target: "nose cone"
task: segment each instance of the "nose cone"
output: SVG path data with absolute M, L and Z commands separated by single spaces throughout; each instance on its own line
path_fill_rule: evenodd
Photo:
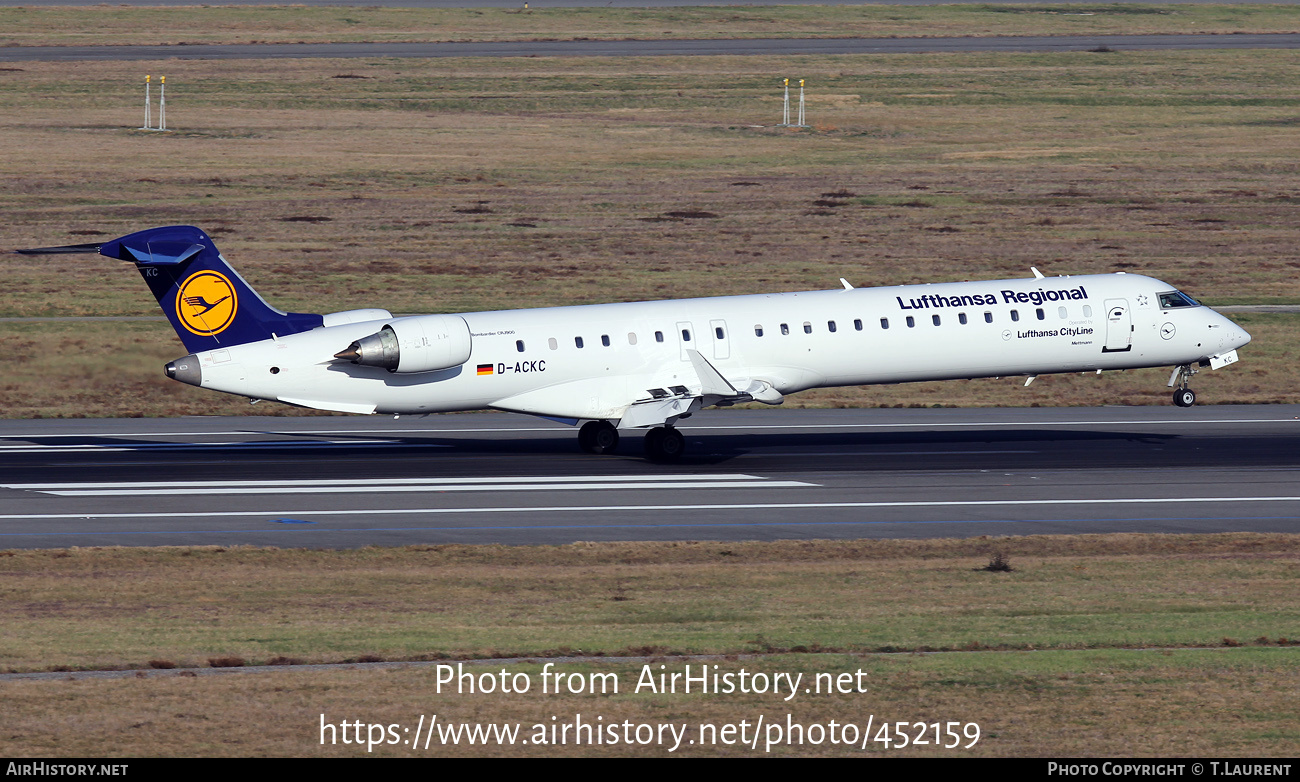
M 1251 342 L 1252 337 L 1243 327 L 1221 314 L 1216 313 L 1222 321 L 1220 327 L 1224 330 L 1223 343 L 1223 351 L 1235 350 Z
M 170 378 L 194 386 L 201 386 L 202 378 L 200 363 L 195 355 L 191 354 L 186 357 L 169 362 L 165 366 L 165 373 Z
M 1242 347 L 1251 342 L 1252 339 L 1251 335 L 1238 325 L 1234 336 L 1233 349 Z

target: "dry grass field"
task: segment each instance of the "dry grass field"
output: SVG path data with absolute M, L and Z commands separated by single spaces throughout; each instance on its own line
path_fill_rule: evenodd
M 567 675 L 616 674 L 623 688 L 618 695 L 460 695 L 437 691 L 437 672 L 430 668 L 366 669 L 136 678 L 101 681 L 4 682 L 6 733 L 3 745 L 10 757 L 679 757 L 804 757 L 1247 758 L 1285 763 L 1300 746 L 1300 724 L 1294 706 L 1296 650 L 1253 647 L 1211 650 L 976 652 L 936 655 L 799 655 L 690 661 L 726 673 L 802 674 L 806 683 L 818 675 L 865 674 L 867 693 L 802 695 L 787 703 L 781 695 L 637 694 L 633 690 L 644 665 L 680 673 L 685 662 L 661 658 L 635 663 L 600 661 L 564 663 L 558 669 Z M 518 724 L 524 741 L 557 723 L 672 725 L 685 733 L 677 749 L 668 733 L 663 743 L 584 745 L 547 745 L 488 742 L 449 744 L 435 738 L 429 747 L 344 745 L 336 725 L 344 720 L 384 726 L 397 725 L 393 735 L 380 728 L 378 739 L 410 736 L 436 715 L 441 726 Z M 914 736 L 916 722 L 980 726 L 979 742 L 954 748 L 886 745 L 876 741 L 883 722 L 904 722 Z M 857 726 L 860 736 L 871 726 L 866 747 L 830 743 L 824 731 L 832 722 Z M 469 670 L 526 675 L 539 687 L 541 663 L 486 664 Z M 804 741 L 767 745 L 773 723 L 785 729 L 789 721 L 805 726 Z M 691 745 L 705 725 L 734 727 L 729 741 Z M 756 748 L 739 741 L 742 720 L 753 738 L 760 717 L 765 718 Z M 333 745 L 321 737 L 321 720 L 335 725 Z
M 466 9 L 350 7 L 318 8 L 289 5 L 277 7 L 190 7 L 156 8 L 101 5 L 79 8 L 0 8 L 0 45 L 131 45 L 278 42 L 553 40 L 750 38 L 893 36 L 1034 35 L 1180 33 L 1267 33 L 1300 31 L 1300 20 L 1292 7 L 1280 5 L 1029 4 L 1012 6 L 975 4 L 926 7 L 851 5 L 748 7 L 605 8 L 524 8 Z
M 202 61 L 155 63 L 19 63 L 0 73 L 0 205 L 5 215 L 2 249 L 88 241 L 165 223 L 205 226 L 244 275 L 278 307 L 314 312 L 380 305 L 398 312 L 455 311 L 834 287 L 841 276 L 861 286 L 1024 275 L 1032 264 L 1049 274 L 1127 271 L 1153 274 L 1213 304 L 1300 302 L 1296 179 L 1297 61 L 1285 51 L 602 59 Z M 244 409 L 237 401 L 167 385 L 156 367 L 182 350 L 164 329 L 137 325 L 0 323 L 0 346 L 10 358 L 0 389 L 5 416 L 226 414 Z M 90 256 L 32 259 L 6 254 L 0 317 L 151 314 L 157 309 L 130 268 Z M 1006 381 L 816 392 L 791 399 L 794 404 L 1164 404 L 1163 376 L 1059 379 L 1009 395 Z M 1206 402 L 1295 401 L 1294 316 L 1257 315 L 1246 324 L 1258 337 L 1235 367 L 1203 378 Z M 168 74 L 169 134 L 141 133 L 142 75 Z M 811 131 L 780 130 L 780 77 L 806 77 Z
M 1294 584 L 1300 572 L 1296 536 L 1239 534 L 1202 536 L 1128 535 L 925 541 L 577 544 L 559 547 L 442 546 L 326 551 L 241 548 L 107 549 L 2 552 L 0 666 L 12 670 L 113 667 L 142 670 L 226 665 L 572 656 L 557 663 L 563 673 L 616 673 L 619 694 L 542 695 L 539 689 L 542 660 L 486 662 L 469 670 L 526 675 L 534 685 L 528 696 L 439 693 L 435 668 L 325 670 L 104 680 L 3 682 L 7 733 L 0 743 L 11 755 L 359 755 L 364 747 L 319 744 L 319 717 L 414 726 L 420 715 L 438 714 L 444 722 L 544 722 L 574 719 L 690 724 L 792 719 L 802 723 L 956 720 L 980 724 L 982 739 L 970 749 L 778 745 L 773 755 L 1202 756 L 1293 756 L 1300 745 L 1300 727 L 1293 704 L 1300 609 Z M 864 693 L 776 695 L 636 692 L 642 668 L 679 672 L 687 662 L 722 672 L 833 674 L 864 672 Z M 665 747 L 435 746 L 425 755 L 669 755 Z M 685 746 L 675 754 L 763 754 L 740 746 Z M 1003 554 L 1012 572 L 984 571 L 994 554 Z M 375 754 L 410 756 L 410 746 L 377 746 Z M 673 654 L 717 654 L 717 658 L 679 660 Z
M 1287 646 L 1300 639 L 1300 596 L 1293 588 L 1300 571 L 1300 538 L 1289 535 L 1240 534 L 1199 536 L 1115 535 L 920 541 L 787 541 L 783 542 L 581 543 L 561 547 L 437 545 L 338 551 L 266 548 L 84 548 L 3 552 L 0 563 L 7 590 L 0 612 L 7 630 L 0 644 L 0 671 L 144 668 L 157 658 L 188 667 L 230 655 L 258 665 L 284 656 L 304 662 L 580 655 L 681 654 L 810 651 L 849 653 L 978 649 L 1064 649 L 1223 646 L 1223 639 Z M 1014 572 L 995 574 L 981 570 L 996 553 L 1010 559 Z

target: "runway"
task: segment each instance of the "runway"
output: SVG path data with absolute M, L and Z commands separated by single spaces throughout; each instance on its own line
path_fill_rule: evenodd
M 109 545 L 260 545 L 326 547 L 454 543 L 557 544 L 588 540 L 711 540 L 928 537 L 1125 532 L 1300 531 L 1300 405 L 1226 407 L 705 411 L 681 425 L 691 451 L 681 463 L 669 466 L 647 463 L 634 433 L 626 432 L 617 454 L 596 456 L 578 452 L 572 428 L 506 413 L 399 418 L 363 417 L 130 419 L 0 422 L 0 549 Z
M 1050 52 L 1102 50 L 1160 50 L 1300 48 L 1300 35 L 1292 33 L 1272 34 L 1104 35 L 1066 36 L 1002 36 L 931 38 L 859 38 L 775 39 L 506 41 L 471 42 L 387 43 L 254 44 L 231 45 L 203 44 L 143 46 L 0 46 L 0 62 L 45 61 L 113 61 L 174 59 L 197 60 L 305 58 L 376 58 L 503 57 L 785 55 L 836 55 L 963 52 Z

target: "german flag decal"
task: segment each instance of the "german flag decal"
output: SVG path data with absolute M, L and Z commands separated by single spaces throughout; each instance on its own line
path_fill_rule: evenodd
M 481 364 L 477 365 L 477 374 L 481 376 L 484 375 L 493 375 L 494 364 L 488 364 Z

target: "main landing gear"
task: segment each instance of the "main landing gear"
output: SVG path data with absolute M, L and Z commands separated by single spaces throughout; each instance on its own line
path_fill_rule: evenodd
M 645 436 L 644 443 L 647 456 L 653 461 L 664 462 L 677 461 L 683 454 L 686 446 L 684 436 L 673 427 L 664 426 L 650 429 Z M 588 421 L 579 430 L 579 445 L 583 451 L 595 454 L 604 454 L 613 452 L 617 447 L 620 439 L 618 431 L 612 423 L 603 421 Z
M 582 450 L 594 454 L 603 454 L 612 452 L 617 447 L 620 438 L 617 430 L 609 421 L 589 421 L 582 426 L 579 431 L 579 444 Z
M 1178 385 L 1173 394 L 1173 403 L 1180 407 L 1190 407 L 1194 405 L 1196 400 L 1196 393 L 1188 387 L 1191 377 L 1197 373 L 1197 369 L 1190 365 L 1182 365 L 1175 367 L 1169 383 L 1170 386 Z
M 646 434 L 644 442 L 647 455 L 652 461 L 666 462 L 677 461 L 685 451 L 685 442 L 684 437 L 679 431 L 672 427 L 657 427 L 652 429 Z

